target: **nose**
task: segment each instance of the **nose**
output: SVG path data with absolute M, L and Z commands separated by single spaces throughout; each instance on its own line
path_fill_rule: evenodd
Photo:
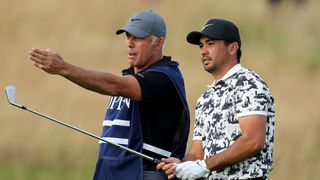
M 200 55 L 203 56 L 207 55 L 208 53 L 206 46 L 202 46 L 200 51 Z
M 127 36 L 126 41 L 126 46 L 130 48 L 133 48 L 134 46 L 134 37 L 132 36 Z
M 126 39 L 126 43 L 127 47 L 132 47 L 133 45 L 132 39 Z

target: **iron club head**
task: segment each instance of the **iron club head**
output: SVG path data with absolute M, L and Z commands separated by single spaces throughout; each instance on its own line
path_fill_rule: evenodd
M 10 85 L 6 87 L 6 95 L 8 100 L 10 104 L 14 104 L 15 102 L 15 98 L 16 88 L 14 86 Z

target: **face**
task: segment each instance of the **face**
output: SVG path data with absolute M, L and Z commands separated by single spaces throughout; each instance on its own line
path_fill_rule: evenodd
M 153 63 L 153 60 L 155 56 L 156 48 L 156 43 L 152 43 L 152 38 L 153 37 L 149 36 L 143 38 L 139 38 L 134 36 L 129 33 L 126 33 L 126 38 L 125 42 L 126 46 L 126 51 L 129 65 L 135 68 L 135 70 L 139 70 L 138 71 L 142 70 L 149 65 Z
M 206 71 L 214 75 L 218 73 L 224 69 L 228 61 L 229 55 L 228 51 L 228 47 L 223 40 L 213 40 L 203 36 L 203 37 L 200 38 L 200 46 L 199 44 L 200 50 L 200 58 L 204 68 Z

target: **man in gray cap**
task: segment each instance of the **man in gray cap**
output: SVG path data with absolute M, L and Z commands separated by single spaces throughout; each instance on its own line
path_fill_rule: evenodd
M 57 74 L 89 90 L 111 96 L 103 123 L 103 128 L 102 137 L 149 156 L 159 159 L 166 157 L 171 157 L 183 158 L 186 148 L 190 122 L 189 113 L 185 92 L 184 81 L 177 62 L 171 60 L 171 57 L 163 56 L 163 47 L 166 35 L 166 26 L 162 17 L 158 14 L 151 11 L 142 11 L 136 13 L 130 18 L 125 26 L 116 31 L 116 34 L 120 34 L 125 33 L 126 37 L 125 42 L 128 62 L 130 67 L 122 71 L 122 76 L 115 75 L 108 72 L 101 72 L 89 70 L 73 65 L 65 61 L 58 53 L 51 49 L 42 50 L 34 47 L 29 53 L 29 59 L 33 62 L 35 66 L 51 74 Z M 156 165 L 152 162 L 147 161 L 136 155 L 130 153 L 115 146 L 100 141 L 100 149 L 94 177 L 95 180 L 114 180 L 127 179 L 134 180 L 149 179 L 151 180 L 166 179 L 166 175 L 162 172 L 156 171 Z
M 187 41 L 192 44 L 200 46 L 201 61 L 205 71 L 209 72 L 213 77 L 214 81 L 209 87 L 207 91 L 200 96 L 197 102 L 195 112 L 196 117 L 191 147 L 187 155 L 181 160 L 174 158 L 163 159 L 157 168 L 165 171 L 170 179 L 175 176 L 184 180 L 189 180 L 201 178 L 213 180 L 240 179 L 267 179 L 272 169 L 272 160 L 274 137 L 274 123 L 275 117 L 274 104 L 274 100 L 265 82 L 254 72 L 245 68 L 240 65 L 241 49 L 241 41 L 239 31 L 236 25 L 229 21 L 222 19 L 210 19 L 200 31 L 193 31 L 187 35 Z

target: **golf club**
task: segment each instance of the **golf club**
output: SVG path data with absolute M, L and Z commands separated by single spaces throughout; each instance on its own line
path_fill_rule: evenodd
M 73 126 L 54 118 L 36 111 L 28 108 L 15 102 L 16 87 L 10 85 L 6 87 L 6 95 L 8 100 L 10 104 L 17 107 L 35 114 L 50 120 L 55 122 L 59 124 L 72 129 L 89 136 L 102 141 L 118 147 L 125 150 L 129 152 L 140 156 L 147 160 L 151 161 L 156 164 L 159 164 L 161 161 L 159 159 L 153 158 L 149 156 L 136 151 L 126 147 L 112 142 L 102 138 L 96 135 L 83 130 Z

